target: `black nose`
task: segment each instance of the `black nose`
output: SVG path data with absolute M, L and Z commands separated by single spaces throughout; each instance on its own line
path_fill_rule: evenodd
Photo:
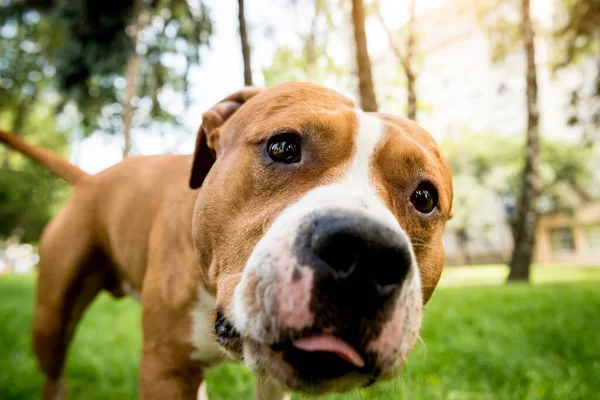
M 339 283 L 351 284 L 350 290 L 364 290 L 382 295 L 390 294 L 400 287 L 407 275 L 412 261 L 409 245 L 405 236 L 378 221 L 371 218 L 347 213 L 330 213 L 313 219 L 308 235 L 309 242 L 305 249 L 309 254 L 305 255 L 312 259 L 312 265 L 317 269 L 320 276 Z

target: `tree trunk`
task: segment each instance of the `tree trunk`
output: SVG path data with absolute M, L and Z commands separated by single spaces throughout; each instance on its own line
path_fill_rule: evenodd
M 403 52 L 395 39 L 393 34 L 386 25 L 378 3 L 375 8 L 382 26 L 386 32 L 389 44 L 392 50 L 400 62 L 405 73 L 407 81 L 407 117 L 416 122 L 417 114 L 416 77 L 414 67 L 414 58 L 415 36 L 414 28 L 415 16 L 415 0 L 410 0 L 410 17 L 407 28 L 406 52 Z
M 408 96 L 407 101 L 407 117 L 416 122 L 417 116 L 417 103 L 415 83 L 416 79 L 413 67 L 414 60 L 415 26 L 415 4 L 416 0 L 410 0 L 410 18 L 407 27 L 407 35 L 405 71 L 407 82 L 407 92 Z
M 461 256 L 463 265 L 471 265 L 471 258 L 468 244 L 469 238 L 467 230 L 461 227 L 456 233 L 457 242 Z
M 10 168 L 9 161 L 9 152 L 7 149 L 3 148 L 0 152 L 0 153 L 2 156 L 2 160 L 0 164 L 0 170 L 7 170 Z
M 23 131 L 24 124 L 29 112 L 30 103 L 31 105 L 36 99 L 25 99 L 17 104 L 15 112 L 13 117 L 11 131 L 18 135 L 22 135 Z M 3 151 L 3 159 L 1 163 L 0 169 L 5 170 L 10 169 L 9 156 L 9 151 L 5 148 Z
M 129 154 L 131 150 L 131 132 L 132 122 L 135 112 L 135 105 L 132 103 L 136 94 L 136 80 L 138 72 L 139 57 L 136 50 L 138 35 L 140 28 L 140 16 L 143 5 L 143 0 L 133 0 L 131 31 L 131 41 L 132 51 L 129 57 L 126 70 L 126 80 L 127 80 L 123 113 L 124 137 L 124 144 L 123 157 L 126 158 Z
M 321 7 L 321 0 L 314 0 L 314 8 L 315 14 L 312 20 L 311 24 L 311 28 L 309 33 L 305 41 L 306 61 L 307 66 L 306 69 L 306 74 L 308 81 L 314 81 L 316 77 L 316 64 L 317 58 L 316 45 L 318 22 L 318 18 L 320 13 Z
M 252 86 L 253 84 L 252 80 L 251 59 L 250 47 L 249 44 L 246 27 L 246 23 L 244 11 L 244 0 L 238 0 L 238 4 L 239 10 L 238 14 L 239 24 L 239 28 L 244 68 L 244 80 L 245 86 Z
M 378 108 L 375 96 L 371 68 L 371 64 L 368 53 L 366 36 L 365 31 L 365 16 L 363 2 L 362 0 L 352 0 L 352 18 L 354 29 L 354 34 L 356 46 L 356 51 L 359 85 L 359 89 L 361 101 L 361 106 L 364 111 L 375 112 Z
M 508 281 L 528 281 L 535 244 L 535 239 L 538 217 L 536 202 L 540 186 L 538 174 L 539 166 L 539 135 L 538 131 L 539 119 L 539 113 L 537 101 L 537 81 L 535 59 L 534 34 L 531 21 L 529 0 L 522 0 L 522 24 L 521 28 L 525 47 L 527 64 L 526 85 L 527 107 L 528 116 L 527 127 L 527 138 L 525 152 L 525 164 L 522 177 L 523 181 L 522 193 L 517 208 L 517 219 L 515 229 L 515 244 L 511 261 Z

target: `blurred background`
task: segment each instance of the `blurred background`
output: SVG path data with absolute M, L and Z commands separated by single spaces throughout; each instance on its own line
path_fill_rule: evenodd
M 317 82 L 352 97 L 365 110 L 404 115 L 426 128 L 437 139 L 452 168 L 455 188 L 454 218 L 448 223 L 444 238 L 447 263 L 440 288 L 426 308 L 422 345 L 417 346 L 402 378 L 378 388 L 336 398 L 535 399 L 600 399 L 600 163 L 600 0 L 138 0 L 124 1 L 60 0 L 0 0 L 0 127 L 60 153 L 89 173 L 98 172 L 128 156 L 169 153 L 191 153 L 203 110 L 244 85 L 269 86 L 288 80 Z M 31 354 L 29 341 L 37 242 L 43 228 L 68 197 L 70 187 L 26 159 L 0 145 L 0 355 L 0 399 L 36 398 L 41 380 Z M 136 398 L 139 345 L 139 306 L 130 300 L 115 301 L 104 295 L 92 307 L 78 331 L 67 370 L 72 398 Z M 240 367 L 226 366 L 212 373 L 208 390 L 214 399 L 250 398 L 252 377 Z

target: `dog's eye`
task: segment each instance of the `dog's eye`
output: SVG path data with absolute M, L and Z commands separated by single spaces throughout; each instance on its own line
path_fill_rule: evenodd
M 413 193 L 410 197 L 410 200 L 416 210 L 424 214 L 428 214 L 432 212 L 437 205 L 438 201 L 438 193 L 436 189 L 431 182 L 422 182 Z
M 267 152 L 270 158 L 275 162 L 290 164 L 299 162 L 301 157 L 301 148 L 300 137 L 293 133 L 285 133 L 274 136 L 267 142 Z

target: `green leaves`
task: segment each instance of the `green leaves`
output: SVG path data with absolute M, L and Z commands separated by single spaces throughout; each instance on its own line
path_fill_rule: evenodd
M 331 86 L 334 81 L 337 88 L 350 88 L 352 79 L 350 70 L 346 64 L 349 60 L 345 60 L 338 53 L 336 58 L 330 54 L 332 50 L 332 43 L 345 42 L 350 32 L 343 21 L 335 21 L 332 17 L 337 9 L 343 8 L 344 4 L 338 0 L 332 1 L 318 0 L 306 7 L 303 11 L 312 13 L 310 24 L 297 35 L 300 41 L 300 46 L 282 45 L 277 48 L 270 65 L 262 70 L 266 86 L 270 86 L 285 81 L 309 81 Z M 300 6 L 294 2 L 291 2 L 290 8 Z M 277 41 L 276 35 L 271 33 L 272 40 Z M 299 12 L 294 8 L 293 12 Z
M 27 242 L 37 242 L 44 227 L 57 210 L 52 206 L 63 201 L 68 191 L 68 187 L 66 183 L 53 176 L 46 170 L 29 164 L 24 170 L 0 170 L 0 237 L 8 237 L 16 230 L 20 230 L 23 234 L 22 241 Z
M 583 127 L 586 142 L 600 142 L 600 103 L 598 99 L 600 95 L 600 0 L 563 0 L 556 3 L 558 7 L 557 15 L 562 15 L 558 22 L 558 26 L 553 35 L 553 41 L 555 58 L 554 63 L 555 70 L 569 68 L 574 71 L 579 67 L 582 79 L 581 84 L 572 91 L 569 124 Z M 589 71 L 586 76 L 585 70 Z
M 559 20 L 559 25 L 554 33 L 555 44 L 557 47 L 557 56 L 556 67 L 560 68 L 579 61 L 587 56 L 596 55 L 600 52 L 600 0 L 562 0 L 557 3 L 561 17 Z
M 16 230 L 22 231 L 24 242 L 37 242 L 44 227 L 51 217 L 56 214 L 66 199 L 70 189 L 66 183 L 53 175 L 45 169 L 36 165 L 31 161 L 23 156 L 0 145 L 0 238 L 9 236 Z M 29 105 L 27 116 L 23 119 L 22 130 L 31 133 L 24 138 L 31 142 L 63 154 L 67 149 L 67 141 L 65 136 L 57 133 L 55 127 L 55 118 L 52 104 L 46 104 L 39 100 Z M 9 126 L 9 122 L 14 119 L 13 109 L 7 108 L 0 115 L 0 126 Z
M 116 2 L 98 2 L 91 0 L 5 0 L 0 9 L 0 73 L 1 79 L 11 79 L 11 91 L 3 93 L 9 81 L 0 82 L 0 112 L 3 99 L 10 104 L 24 96 L 22 92 L 39 94 L 39 82 L 29 82 L 24 72 L 40 70 L 38 76 L 45 71 L 53 71 L 52 87 L 61 97 L 58 114 L 69 104 L 75 105 L 81 117 L 81 127 L 85 135 L 100 129 L 108 134 L 122 131 L 121 115 L 123 99 L 125 67 L 133 51 L 138 53 L 140 60 L 139 74 L 136 80 L 138 102 L 147 99 L 151 106 L 140 109 L 138 123 L 163 122 L 180 123 L 160 101 L 160 93 L 166 89 L 174 96 L 181 96 L 187 99 L 187 75 L 191 67 L 199 63 L 199 47 L 207 44 L 212 31 L 208 8 L 202 2 L 192 4 L 184 0 L 160 0 L 146 1 L 140 17 L 141 27 L 138 37 L 137 49 L 133 49 L 128 30 L 132 16 L 132 1 Z M 17 33 L 11 37 L 6 34 L 12 31 Z M 31 51 L 23 51 L 24 44 Z
M 442 150 L 447 158 L 454 177 L 455 191 L 455 216 L 450 222 L 450 226 L 458 229 L 488 224 L 493 216 L 485 211 L 492 202 L 503 202 L 506 196 L 516 198 L 520 192 L 522 181 L 521 176 L 524 160 L 523 145 L 521 139 L 494 134 L 465 132 L 458 136 L 448 138 L 441 143 Z M 543 201 L 547 208 L 555 210 L 569 210 L 584 202 L 594 198 L 600 198 L 600 191 L 592 183 L 594 179 L 594 171 L 600 171 L 598 150 L 590 147 L 584 148 L 572 143 L 545 139 L 541 143 L 541 159 L 540 172 L 542 185 L 541 190 Z

